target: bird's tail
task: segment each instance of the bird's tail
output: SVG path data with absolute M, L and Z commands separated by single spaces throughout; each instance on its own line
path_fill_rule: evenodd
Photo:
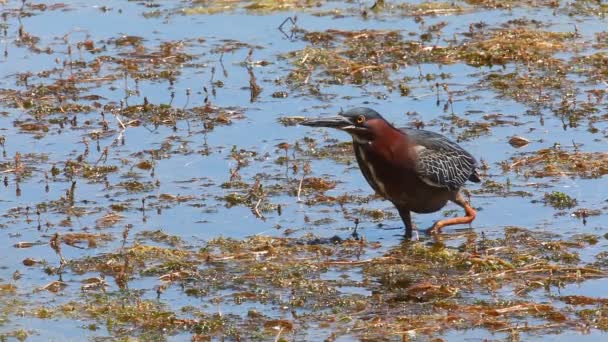
M 481 180 L 477 171 L 477 169 L 474 169 L 472 174 L 469 176 L 468 180 L 472 182 L 478 183 L 482 181 Z

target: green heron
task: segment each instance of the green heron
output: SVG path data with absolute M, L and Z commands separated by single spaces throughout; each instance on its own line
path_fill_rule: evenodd
M 477 162 L 473 156 L 457 144 L 440 134 L 426 130 L 405 128 L 398 129 L 389 123 L 377 112 L 368 108 L 353 108 L 334 117 L 306 120 L 300 124 L 308 126 L 335 128 L 349 133 L 353 139 L 353 147 L 358 164 L 366 180 L 377 193 L 395 205 L 405 226 L 405 235 L 408 239 L 412 237 L 413 228 L 410 212 L 421 213 L 431 213 L 440 210 L 450 200 L 465 209 L 465 216 L 439 220 L 429 229 L 429 233 L 438 233 L 444 226 L 471 223 L 475 218 L 476 212 L 461 195 L 460 189 L 466 181 L 481 182 L 476 170 Z

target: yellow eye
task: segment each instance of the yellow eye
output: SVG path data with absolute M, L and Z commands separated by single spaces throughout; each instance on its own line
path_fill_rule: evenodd
M 365 117 L 362 115 L 361 115 L 356 119 L 356 123 L 359 124 L 363 124 L 365 121 Z

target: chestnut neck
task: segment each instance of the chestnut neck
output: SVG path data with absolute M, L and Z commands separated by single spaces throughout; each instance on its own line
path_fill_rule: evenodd
M 401 165 L 410 159 L 406 157 L 409 155 L 409 140 L 406 134 L 396 128 L 384 120 L 379 119 L 368 122 L 368 125 L 373 132 L 373 139 L 370 140 L 368 151 L 373 153 L 387 162 L 394 165 Z

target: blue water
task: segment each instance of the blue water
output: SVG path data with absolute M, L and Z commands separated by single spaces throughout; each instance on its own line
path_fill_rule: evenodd
M 201 106 L 206 95 L 214 106 L 234 109 L 243 115 L 204 134 L 200 119 L 178 120 L 176 132 L 170 127 L 129 127 L 123 132 L 124 146 L 119 144 L 120 129 L 112 114 L 105 113 L 112 133 L 98 141 L 102 151 L 107 146 L 111 152 L 105 165 L 117 165 L 120 171 L 107 175 L 108 185 L 77 177 L 76 205 L 84 214 L 71 216 L 73 227 L 67 228 L 58 225 L 67 216 L 52 209 L 42 212 L 40 231 L 35 206 L 60 199 L 72 185 L 62 173 L 49 183 L 49 191 L 45 191 L 45 173 L 49 174 L 53 164 L 62 170 L 65 161 L 84 153 L 83 137 L 89 139 L 90 153 L 86 160 L 92 164 L 102 156 L 89 134 L 100 131 L 98 111 L 78 115 L 79 128 L 51 126 L 48 133 L 39 135 L 21 132 L 13 123 L 33 118 L 12 103 L 11 96 L 1 96 L 8 101 L 0 104 L 0 135 L 6 139 L 6 156 L 0 160 L 6 166 L 19 151 L 33 174 L 20 180 L 18 197 L 15 173 L 3 173 L 9 180 L 0 197 L 0 231 L 4 237 L 0 245 L 0 279 L 9 284 L 14 270 L 20 270 L 22 277 L 16 282 L 18 295 L 35 304 L 52 305 L 79 298 L 80 279 L 95 275 L 67 275 L 68 289 L 59 295 L 33 291 L 56 279 L 45 274 L 42 266 L 24 267 L 21 260 L 30 257 L 58 266 L 58 257 L 47 244 L 54 232 L 82 231 L 107 232 L 119 236 L 125 225 L 133 225 L 129 242 L 137 232 L 158 229 L 183 238 L 192 247 L 218 236 L 241 238 L 258 234 L 281 236 L 286 229 L 293 229 L 296 237 L 310 232 L 320 236 L 347 236 L 354 224 L 337 205 L 305 205 L 286 190 L 266 199 L 270 204 L 282 206 L 282 216 L 274 210 L 263 213 L 265 220 L 258 219 L 246 206 L 227 207 L 221 199 L 232 191 L 221 187 L 237 164 L 229 155 L 233 146 L 257 153 L 240 172 L 243 181 L 252 184 L 257 176 L 262 176 L 264 186 L 297 187 L 301 174 L 284 178 L 284 167 L 274 162 L 285 153 L 276 147 L 280 143 L 303 144 L 303 137 L 314 137 L 322 147 L 325 138 L 349 141 L 345 133 L 302 127 L 282 127 L 277 119 L 287 116 L 316 116 L 333 114 L 344 108 L 363 105 L 372 107 L 397 125 L 409 125 L 414 118 L 427 123 L 427 129 L 438 131 L 450 125 L 449 116 L 442 108 L 448 96 L 441 90 L 437 106 L 433 81 L 411 81 L 411 96 L 405 97 L 380 85 L 320 85 L 323 97 L 312 96 L 303 89 L 291 88 L 284 82 L 292 66 L 282 55 L 308 46 L 306 40 L 289 39 L 276 29 L 287 17 L 297 14 L 297 26 L 309 31 L 377 29 L 419 33 L 421 27 L 412 16 L 402 16 L 400 11 L 390 11 L 364 18 L 356 14 L 371 3 L 354 4 L 332 1 L 320 8 L 343 10 L 345 17 L 315 16 L 315 9 L 258 14 L 240 10 L 214 15 L 182 15 L 180 11 L 186 2 L 157 2 L 159 16 L 145 18 L 142 13 L 157 10 L 136 2 L 105 1 L 106 12 L 90 1 L 72 1 L 64 8 L 42 11 L 25 9 L 32 15 L 19 15 L 20 1 L 9 1 L 0 8 L 7 13 L 6 35 L 0 36 L 0 43 L 7 55 L 0 58 L 0 89 L 24 89 L 16 83 L 17 73 L 31 72 L 30 84 L 49 84 L 59 78 L 78 77 L 67 70 L 45 79 L 35 74 L 60 67 L 69 58 L 87 63 L 104 54 L 123 58 L 135 52 L 132 46 L 116 46 L 112 41 L 124 35 L 143 37 L 143 46 L 147 53 L 157 52 L 162 42 L 181 42 L 178 49 L 194 57 L 181 67 L 173 85 L 165 80 L 136 80 L 90 81 L 84 94 L 102 96 L 102 102 L 141 104 L 145 96 L 152 104 L 171 104 L 177 109 Z M 527 106 L 478 86 L 483 76 L 502 68 L 476 68 L 461 64 L 446 65 L 420 64 L 422 74 L 450 73 L 451 78 L 445 81 L 454 95 L 454 113 L 473 122 L 484 122 L 485 114 L 500 114 L 521 124 L 491 127 L 490 133 L 462 142 L 462 146 L 490 166 L 485 178 L 499 183 L 511 182 L 512 188 L 532 192 L 532 197 L 503 197 L 492 194 L 472 196 L 472 204 L 480 211 L 471 228 L 491 238 L 501 237 L 505 226 L 520 226 L 533 230 L 554 232 L 566 238 L 582 233 L 605 235 L 607 214 L 589 217 L 586 224 L 568 213 L 558 216 L 555 209 L 542 203 L 544 192 L 561 191 L 577 199 L 579 207 L 606 210 L 608 178 L 589 179 L 567 176 L 537 179 L 502 171 L 500 162 L 557 144 L 571 150 L 573 140 L 583 152 L 604 152 L 608 127 L 605 120 L 593 123 L 600 133 L 590 134 L 585 120 L 577 127 L 564 129 L 563 122 L 548 109 L 542 109 L 543 125 L 537 116 L 526 116 Z M 576 16 L 541 8 L 518 8 L 511 10 L 472 10 L 456 16 L 426 16 L 425 26 L 447 21 L 442 37 L 449 38 L 463 32 L 463 25 L 482 20 L 494 27 L 521 17 L 543 21 L 551 31 L 572 31 L 576 23 L 582 42 L 590 42 L 605 26 L 605 18 Z M 12 315 L 1 330 L 32 329 L 31 340 L 77 339 L 106 336 L 104 328 L 93 333 L 81 327 L 86 323 L 64 319 L 39 320 Z M 372 194 L 358 168 L 324 160 L 311 160 L 312 176 L 339 181 L 326 195 Z M 367 217 L 360 217 L 359 233 L 384 245 L 378 254 L 400 243 L 401 231 L 401 221 L 396 215 L 379 225 Z M 122 220 L 111 228 L 97 229 L 96 221 L 111 211 L 109 205 L 117 202 L 130 205 Z M 73 259 L 115 251 L 120 239 L 92 249 L 63 248 L 64 258 Z M 262 92 L 254 103 L 250 102 L 249 75 L 244 63 L 251 47 L 253 60 L 271 63 L 252 68 Z M 468 340 L 504 338 L 504 334 L 489 335 L 484 329 L 452 331 L 441 336 L 447 340 Z M 36 53 L 15 44 L 20 24 L 25 32 L 40 38 L 39 47 L 52 49 L 52 54 Z M 125 181 L 129 172 L 134 172 L 142 183 L 160 183 L 148 192 L 131 193 L 116 184 Z M 171 144 L 154 163 L 154 174 L 134 167 L 135 162 L 152 159 L 148 151 L 162 148 L 163 144 Z M 596 280 L 569 291 L 592 296 L 602 295 L 604 280 Z M 174 289 L 164 295 L 174 308 L 197 304 Z M 345 209 L 351 213 L 359 208 L 393 210 L 389 202 L 375 200 L 366 205 L 346 204 Z M 600 338 L 595 330 L 589 335 L 570 332 L 552 336 L 525 336 L 534 339 Z M 132 287 L 144 289 L 148 298 L 154 298 L 154 277 L 133 280 Z M 414 215 L 415 224 L 421 228 L 430 227 L 442 214 Z M 76 48 L 77 43 L 89 39 L 105 50 L 96 55 Z M 391 78 L 418 77 L 418 66 L 408 66 L 392 73 Z M 515 150 L 507 141 L 516 134 L 532 140 L 528 146 Z M 586 261 L 607 247 L 604 239 L 581 254 Z M 585 89 L 602 89 L 603 85 L 579 83 L 575 90 L 578 99 L 586 99 Z M 191 196 L 190 200 L 178 204 L 158 199 L 161 194 Z M 557 55 L 564 59 L 595 51 L 582 43 L 579 51 Z M 343 293 L 369 295 L 365 287 L 343 287 Z M 246 313 L 249 307 L 225 305 L 225 312 Z M 42 243 L 31 248 L 17 249 L 12 246 L 21 241 Z M 247 47 L 228 49 L 224 44 L 229 40 L 247 43 Z M 277 317 L 274 306 L 250 305 Z M 325 334 L 325 330 L 308 328 L 309 338 Z M 290 97 L 280 99 L 270 96 L 276 91 L 287 91 Z M 102 75 L 118 67 L 108 62 L 102 66 Z M 212 67 L 214 80 L 225 83 L 212 94 Z M 462 128 L 442 132 L 455 140 Z M 332 223 L 316 225 L 307 223 L 330 217 Z M 323 275 L 332 279 L 341 273 L 335 270 Z M 144 213 L 139 210 L 143 197 L 147 203 Z M 469 190 L 479 189 L 481 185 L 469 184 Z M 26 206 L 30 208 L 28 221 L 24 215 Z M 33 152 L 44 159 L 28 157 Z M 111 281 L 109 291 L 118 289 Z M 216 49 L 224 47 L 223 57 Z

